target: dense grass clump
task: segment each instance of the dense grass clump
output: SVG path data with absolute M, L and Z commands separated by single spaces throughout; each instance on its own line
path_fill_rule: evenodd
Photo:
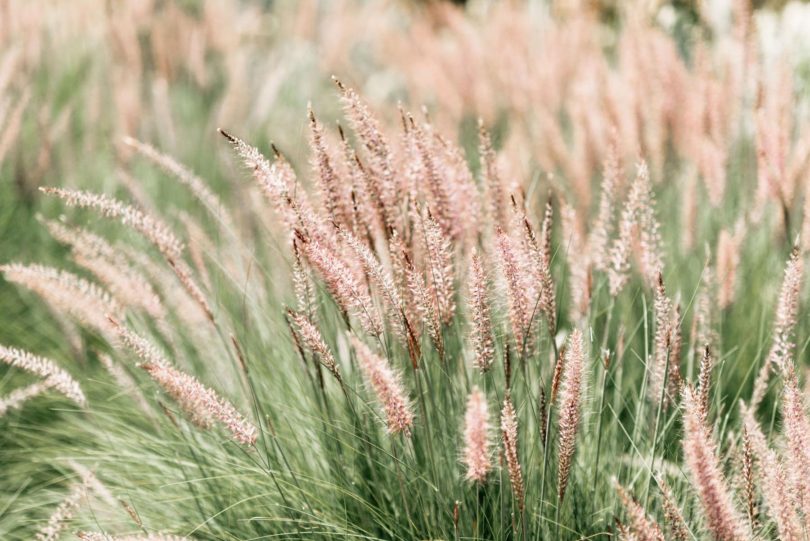
M 48 150 L 31 170 L 25 122 L 11 111 L 0 140 L 14 142 L 20 185 L 0 184 L 12 205 L 0 218 L 25 222 L 16 245 L 2 238 L 2 373 L 0 391 L 0 534 L 5 538 L 151 541 L 289 539 L 567 539 L 688 540 L 805 539 L 810 515 L 810 425 L 805 368 L 804 266 L 810 243 L 806 101 L 782 51 L 783 67 L 775 70 L 759 40 L 761 20 L 741 2 L 720 26 L 703 14 L 661 10 L 658 23 L 637 7 L 620 13 L 554 8 L 549 16 L 532 6 L 476 4 L 463 8 L 434 3 L 406 12 L 370 4 L 323 14 L 278 6 L 272 38 L 231 30 L 217 40 L 217 17 L 244 24 L 265 13 L 251 4 L 203 4 L 201 9 L 147 7 L 134 41 L 115 8 L 108 23 L 127 62 L 118 76 L 152 78 L 152 128 L 140 125 L 143 103 L 120 85 L 113 140 L 120 182 L 74 182 L 73 173 L 111 167 L 96 135 L 76 134 L 92 151 L 80 164 Z M 322 114 L 343 111 L 336 126 L 295 98 L 283 105 L 307 137 L 288 129 L 269 145 L 248 112 L 271 118 L 266 102 L 247 104 L 237 93 L 241 62 L 306 38 L 357 54 L 360 37 L 333 37 L 371 19 L 403 33 L 399 40 L 373 34 L 363 43 L 403 79 L 395 96 L 430 102 L 423 110 L 376 101 L 372 81 L 360 92 L 336 77 Z M 363 57 L 351 68 L 326 57 L 322 61 L 361 81 L 371 59 Z M 9 102 L 24 107 L 31 98 L 9 85 Z M 50 159 L 72 173 L 65 180 L 47 174 Z M 180 133 L 197 134 L 200 149 L 188 151 Z M 226 126 L 213 141 L 215 104 Z M 262 92 L 284 95 L 282 75 Z M 172 36 L 197 35 L 199 50 Z M 683 25 L 704 33 L 687 41 Z M 188 167 L 173 156 L 195 155 Z M 70 151 L 76 139 L 54 147 Z

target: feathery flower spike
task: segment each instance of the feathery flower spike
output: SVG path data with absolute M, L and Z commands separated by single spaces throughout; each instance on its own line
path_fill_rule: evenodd
M 581 331 L 576 327 L 571 333 L 565 355 L 560 394 L 560 410 L 558 422 L 559 439 L 558 448 L 558 496 L 561 503 L 567 488 L 572 461 L 576 446 L 576 439 L 581 413 L 581 399 L 585 358 L 583 339 Z
M 665 541 L 664 535 L 658 523 L 648 515 L 642 507 L 615 479 L 614 483 L 620 499 L 627 513 L 629 522 L 626 526 L 636 540 L 641 541 Z
M 409 437 L 414 418 L 409 400 L 401 380 L 401 376 L 390 367 L 388 361 L 376 354 L 358 338 L 352 335 L 351 342 L 356 352 L 359 364 L 365 380 L 375 393 L 386 414 L 386 424 L 389 432 L 393 434 L 403 434 Z
M 288 310 L 288 315 L 297 328 L 300 337 L 305 347 L 318 356 L 319 361 L 326 367 L 338 382 L 342 382 L 341 374 L 334 357 L 325 342 L 318 328 L 307 319 L 304 315 Z
M 55 541 L 59 539 L 66 525 L 73 517 L 87 493 L 87 486 L 83 481 L 73 486 L 67 497 L 64 499 L 53 513 L 46 524 L 38 531 L 35 537 L 36 541 Z
M 166 364 L 158 364 L 148 363 L 141 366 L 159 386 L 181 406 L 185 412 L 193 418 L 201 419 L 205 423 L 215 420 L 222 424 L 231 434 L 234 440 L 243 445 L 253 445 L 257 437 L 257 428 L 241 415 L 232 404 L 212 390 L 201 383 L 197 379 Z
M 518 454 L 518 429 L 516 413 L 509 393 L 507 392 L 501 414 L 501 429 L 503 441 L 503 449 L 506 460 L 513 494 L 518 506 L 518 510 L 522 512 L 525 507 L 525 495 L 521 465 L 520 464 Z
M 475 250 L 471 257 L 470 268 L 469 305 L 468 309 L 472 320 L 472 329 L 470 337 L 475 352 L 474 365 L 482 374 L 490 369 L 494 360 L 494 343 L 492 335 L 492 328 L 486 278 L 479 254 Z
M 84 407 L 87 403 L 85 396 L 76 380 L 67 372 L 50 359 L 36 356 L 26 351 L 0 345 L 0 361 L 12 366 L 45 378 L 45 385 L 55 389 L 80 406 Z
M 180 258 L 184 250 L 184 244 L 172 231 L 169 227 L 157 218 L 107 195 L 84 191 L 72 190 L 50 187 L 43 187 L 39 189 L 47 194 L 54 195 L 65 201 L 66 205 L 84 208 L 91 208 L 97 210 L 105 217 L 117 219 L 124 225 L 135 230 L 155 246 L 167 259 L 174 260 Z
M 685 461 L 689 471 L 692 485 L 698 493 L 709 530 L 718 541 L 746 541 L 749 536 L 743 520 L 734 505 L 732 495 L 723 476 L 710 430 L 706 423 L 704 406 L 693 388 L 688 385 L 683 389 L 682 396 L 684 427 L 683 446 Z
M 491 430 L 488 407 L 485 395 L 478 387 L 474 387 L 468 399 L 464 422 L 464 450 L 463 459 L 467 469 L 466 478 L 472 481 L 483 482 L 492 468 L 492 444 L 490 434 Z

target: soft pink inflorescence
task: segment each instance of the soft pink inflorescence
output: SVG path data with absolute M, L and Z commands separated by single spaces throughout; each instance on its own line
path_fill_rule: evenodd
M 774 341 L 767 360 L 781 369 L 785 369 L 793 351 L 792 335 L 798 316 L 800 291 L 802 282 L 803 268 L 803 261 L 798 248 L 794 248 L 786 266 L 776 311 L 774 326 Z
M 785 380 L 782 403 L 784 432 L 787 437 L 787 478 L 793 492 L 797 498 L 799 507 L 805 516 L 810 516 L 810 419 L 805 408 L 803 392 L 799 388 L 795 372 L 791 367 L 786 375 Z
M 123 344 L 129 348 L 144 363 L 140 365 L 164 391 L 176 401 L 195 425 L 205 429 L 209 428 L 214 420 L 222 424 L 231 434 L 234 440 L 242 444 L 251 445 L 256 441 L 257 429 L 228 401 L 213 390 L 208 388 L 192 376 L 174 368 L 159 350 L 152 343 L 111 318 L 111 322 L 114 326 Z
M 500 230 L 497 234 L 496 255 L 504 282 L 509 311 L 509 316 L 516 348 L 522 352 L 524 346 L 528 346 L 532 315 L 532 301 L 526 293 L 532 289 L 527 284 L 529 276 L 521 262 L 514 241 L 504 232 Z
M 466 479 L 478 482 L 483 482 L 492 468 L 491 449 L 492 443 L 490 434 L 491 430 L 488 407 L 485 395 L 478 387 L 474 387 L 468 399 L 464 423 L 464 449 L 463 462 L 467 466 Z
M 82 407 L 87 404 L 86 398 L 79 385 L 74 378 L 52 360 L 36 356 L 26 351 L 0 345 L 0 360 L 12 366 L 45 378 L 46 385 L 55 389 Z
M 130 137 L 124 137 L 123 143 L 135 149 L 140 154 L 175 178 L 191 192 L 206 208 L 216 219 L 220 220 L 226 230 L 235 231 L 232 218 L 230 213 L 217 195 L 208 186 L 205 181 L 170 156 L 159 151 L 152 146 Z
M 333 78 L 341 93 L 345 113 L 359 140 L 365 148 L 369 158 L 366 167 L 365 176 L 386 227 L 395 230 L 399 225 L 399 210 L 397 206 L 398 188 L 393 158 L 387 141 L 378 122 L 365 103 L 354 90 L 343 85 L 337 79 Z
M 163 354 L 153 343 L 134 332 L 114 318 L 108 315 L 108 320 L 114 328 L 120 341 L 129 348 L 144 364 L 165 365 L 170 364 Z
M 667 296 L 662 277 L 660 274 L 655 290 L 654 310 L 655 314 L 655 327 L 654 354 L 648 363 L 648 368 L 650 376 L 649 397 L 652 402 L 656 403 L 663 398 L 665 405 L 676 400 L 680 384 L 680 328 L 679 313 Z
M 351 341 L 357 355 L 359 365 L 365 380 L 375 393 L 386 414 L 386 425 L 390 433 L 410 435 L 410 433 L 414 418 L 407 394 L 402 384 L 400 376 L 391 368 L 386 360 L 375 353 L 355 336 L 351 336 Z
M 655 200 L 646 163 L 642 161 L 637 166 L 637 174 L 631 186 L 619 223 L 619 236 L 615 239 L 611 249 L 609 276 L 609 287 L 611 295 L 615 296 L 621 291 L 629 279 L 630 256 L 634 240 L 638 240 L 640 272 L 648 285 L 654 286 L 658 273 L 663 269 L 663 259 L 660 234 L 660 226 L 655 215 Z
M 423 235 L 428 267 L 429 291 L 439 318 L 443 324 L 449 323 L 454 317 L 455 310 L 454 293 L 454 272 L 452 246 L 451 240 L 432 217 L 428 216 L 422 218 Z
M 152 318 L 161 319 L 166 315 L 160 298 L 147 278 L 130 263 L 123 253 L 112 246 L 103 238 L 86 229 L 70 227 L 59 221 L 41 220 L 55 239 L 71 248 L 72 255 L 77 264 L 91 272 L 109 291 L 115 300 L 126 307 L 145 310 Z
M 117 219 L 124 225 L 131 228 L 139 233 L 156 247 L 167 259 L 178 259 L 184 251 L 184 244 L 171 230 L 168 226 L 157 218 L 107 195 L 84 191 L 71 190 L 49 187 L 45 187 L 40 189 L 45 193 L 54 195 L 65 201 L 66 205 L 98 210 L 104 216 Z
M 340 370 L 319 329 L 308 319 L 304 315 L 290 311 L 288 315 L 296 327 L 299 335 L 304 346 L 313 353 L 317 355 L 320 361 L 338 381 L 342 381 Z
M 305 239 L 301 237 L 301 249 L 307 260 L 314 269 L 320 276 L 327 288 L 345 313 L 356 316 L 365 330 L 372 335 L 379 336 L 383 333 L 382 321 L 367 289 L 359 283 L 353 270 L 330 248 L 316 238 Z
M 184 410 L 192 415 L 204 420 L 215 420 L 222 424 L 231 434 L 234 440 L 245 445 L 251 445 L 255 443 L 257 436 L 257 428 L 241 415 L 232 404 L 192 376 L 165 364 L 148 363 L 141 366 L 159 386 L 167 392 Z
M 370 249 L 353 234 L 341 229 L 339 236 L 357 257 L 370 282 L 381 292 L 384 302 L 386 313 L 394 331 L 401 340 L 406 341 L 407 325 L 401 300 L 394 278 L 375 256 Z
M 476 368 L 483 373 L 489 370 L 494 360 L 494 344 L 492 334 L 492 328 L 486 278 L 480 257 L 477 252 L 472 252 L 470 268 L 468 308 L 472 322 L 472 329 L 470 337 L 474 350 L 475 355 L 473 363 Z
M 560 411 L 558 424 L 559 434 L 558 464 L 558 495 L 561 501 L 564 497 L 568 482 L 572 461 L 576 446 L 576 438 L 581 415 L 581 399 L 585 359 L 583 339 L 581 331 L 576 327 L 571 334 L 566 351 L 560 393 Z
M 501 413 L 501 429 L 503 441 L 503 449 L 506 460 L 513 494 L 517 502 L 519 511 L 523 511 L 525 504 L 525 491 L 523 482 L 522 469 L 519 461 L 518 450 L 518 429 L 516 412 L 510 396 L 507 394 L 504 400 L 504 404 Z
M 110 329 L 105 314 L 122 314 L 123 310 L 107 291 L 95 284 L 66 271 L 38 264 L 26 265 L 18 263 L 10 263 L 0 267 L 7 280 L 23 285 L 40 296 L 56 310 L 66 314 L 104 334 L 108 333 Z
M 633 535 L 632 539 L 640 541 L 665 541 L 664 535 L 660 526 L 655 520 L 651 518 L 638 502 L 634 500 L 624 487 L 615 482 L 616 489 L 620 499 L 627 513 L 629 522 L 627 528 L 631 531 Z
M 313 154 L 311 160 L 315 178 L 321 193 L 321 200 L 331 220 L 342 227 L 351 228 L 354 221 L 350 197 L 346 192 L 346 184 L 336 170 L 326 144 L 324 131 L 321 125 L 317 120 L 310 104 L 307 109 L 310 123 L 310 144 Z
M 774 366 L 783 372 L 789 370 L 794 346 L 792 337 L 798 316 L 800 292 L 803 274 L 803 260 L 798 248 L 794 247 L 786 266 L 775 315 L 772 346 L 766 359 L 755 379 L 750 405 L 755 408 L 764 397 L 767 390 L 768 379 Z
M 682 395 L 682 402 L 684 410 L 684 432 L 683 445 L 685 461 L 690 473 L 691 481 L 699 495 L 708 528 L 716 539 L 724 541 L 742 541 L 750 539 L 743 520 L 734 505 L 732 495 L 723 476 L 710 430 L 706 423 L 700 399 L 692 386 L 685 386 Z
M 602 271 L 607 271 L 610 265 L 609 250 L 609 240 L 613 230 L 613 208 L 616 191 L 622 172 L 617 147 L 616 132 L 611 140 L 604 160 L 601 189 L 598 212 L 588 239 L 588 247 L 595 269 Z
M 482 182 L 485 188 L 486 199 L 489 203 L 489 218 L 496 227 L 506 227 L 507 223 L 506 197 L 497 165 L 497 156 L 489 133 L 484 126 L 483 120 L 479 119 L 479 152 L 482 164 L 481 170 Z
M 18 408 L 28 400 L 41 394 L 51 388 L 48 380 L 42 382 L 38 382 L 16 389 L 4 397 L 0 397 L 0 418 L 8 411 L 12 409 Z
M 723 229 L 718 238 L 716 252 L 716 270 L 718 291 L 717 296 L 717 302 L 720 309 L 725 309 L 734 301 L 736 285 L 737 268 L 739 264 L 740 256 L 739 252 L 742 236 L 738 231 L 733 234 Z
M 87 493 L 87 486 L 85 482 L 75 484 L 68 496 L 64 499 L 53 513 L 46 524 L 38 531 L 35 537 L 36 541 L 54 541 L 59 540 L 66 524 L 75 514 L 78 509 L 81 502 L 85 497 Z
M 795 509 L 794 500 L 795 495 L 790 484 L 790 474 L 786 471 L 785 466 L 773 450 L 767 449 L 763 456 L 759 457 L 762 482 L 762 491 L 768 512 L 774 520 L 780 541 L 800 541 L 805 538 L 801 535 L 802 528 Z
M 674 501 L 674 497 L 670 488 L 664 479 L 659 479 L 658 482 L 661 489 L 662 503 L 666 523 L 674 541 L 686 541 L 690 537 L 688 528 L 682 513 L 680 509 Z

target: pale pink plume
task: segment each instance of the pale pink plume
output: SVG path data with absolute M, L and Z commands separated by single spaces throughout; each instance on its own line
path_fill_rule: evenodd
M 310 104 L 308 108 L 308 115 L 310 123 L 310 145 L 313 151 L 312 166 L 321 194 L 321 198 L 331 220 L 341 227 L 351 229 L 353 222 L 351 204 L 345 192 L 346 181 L 341 178 L 334 165 L 326 144 L 323 128 L 317 120 Z
M 655 327 L 654 354 L 648 367 L 650 375 L 649 398 L 654 404 L 662 399 L 662 391 L 665 406 L 676 399 L 680 383 L 679 359 L 680 341 L 680 335 L 678 311 L 674 308 L 666 293 L 662 277 L 659 273 L 658 281 L 655 290 L 654 310 L 655 314 Z M 666 390 L 663 388 L 666 379 Z
M 121 342 L 135 354 L 144 364 L 163 365 L 169 366 L 170 363 L 165 357 L 163 353 L 150 341 L 138 334 L 132 331 L 116 319 L 108 315 L 109 321 L 114 328 Z
M 412 159 L 418 160 L 421 175 L 417 186 L 426 197 L 429 202 L 432 215 L 441 229 L 449 238 L 458 237 L 460 224 L 458 219 L 453 210 L 445 176 L 446 171 L 442 170 L 431 142 L 431 134 L 415 123 L 409 116 L 409 131 L 413 142 L 411 146 L 416 155 Z
M 793 350 L 792 335 L 798 318 L 799 302 L 803 273 L 803 262 L 798 247 L 794 247 L 786 266 L 775 315 L 773 344 L 767 360 L 782 370 L 786 370 Z
M 105 314 L 122 314 L 123 310 L 116 300 L 104 289 L 70 272 L 38 264 L 26 265 L 18 263 L 9 263 L 0 267 L 7 280 L 20 284 L 41 296 L 55 310 L 68 315 L 96 330 L 106 337 L 110 329 Z
M 360 141 L 367 150 L 369 158 L 367 179 L 374 185 L 373 190 L 378 195 L 378 201 L 385 224 L 390 229 L 397 229 L 399 225 L 399 216 L 400 212 L 397 205 L 399 187 L 396 178 L 393 159 L 386 139 L 383 134 L 379 123 L 367 106 L 355 91 L 345 86 L 333 77 L 341 93 L 344 106 L 344 111 Z
M 299 335 L 304 346 L 317 357 L 319 362 L 341 383 L 342 379 L 339 368 L 320 331 L 308 318 L 299 313 L 288 311 L 288 315 L 297 328 Z
M 692 485 L 699 495 L 708 529 L 718 541 L 744 541 L 750 538 L 744 522 L 734 504 L 731 492 L 726 483 L 717 454 L 716 446 L 712 438 L 711 431 L 707 425 L 702 404 L 694 389 L 687 385 L 684 389 L 682 395 L 684 434 L 682 442 L 685 460 L 689 472 Z
M 610 294 L 615 297 L 619 294 L 629 280 L 630 262 L 630 255 L 636 223 L 635 213 L 632 204 L 632 200 L 628 199 L 622 211 L 618 227 L 618 236 L 610 246 L 610 265 L 608 269 L 609 287 Z M 631 192 L 631 198 L 636 190 L 636 183 L 634 183 Z
M 507 391 L 501 413 L 501 428 L 503 443 L 503 449 L 507 464 L 510 480 L 513 495 L 518 505 L 518 509 L 522 512 L 525 506 L 525 494 L 522 471 L 519 459 L 518 450 L 518 433 L 517 416 L 510 396 Z
M 442 229 L 437 221 L 429 215 L 421 217 L 421 224 L 423 233 L 428 281 L 430 293 L 433 298 L 440 319 L 443 324 L 448 324 L 453 318 L 455 313 L 454 262 L 452 241 Z
M 658 276 L 663 269 L 663 258 L 662 241 L 660 237 L 660 225 L 655 214 L 655 198 L 650 181 L 648 168 L 646 163 L 642 161 L 637 166 L 638 170 L 636 183 L 639 187 L 640 200 L 635 202 L 640 232 L 639 246 L 641 251 L 640 258 L 641 273 L 649 286 L 654 287 Z
M 522 354 L 524 347 L 528 349 L 531 332 L 532 305 L 527 293 L 530 289 L 527 284 L 529 277 L 527 270 L 522 264 L 514 242 L 505 232 L 499 231 L 496 235 L 496 252 L 497 260 L 505 286 L 506 296 L 508 304 L 510 322 L 515 343 L 519 353 Z
M 468 308 L 472 325 L 472 329 L 470 337 L 475 353 L 473 364 L 482 373 L 488 371 L 494 361 L 494 346 L 487 282 L 485 272 L 479 254 L 475 250 L 471 257 L 470 267 Z
M 545 206 L 544 218 L 541 227 L 541 237 L 539 242 L 527 217 L 523 213 L 523 228 L 525 232 L 526 242 L 534 274 L 534 278 L 539 290 L 538 298 L 532 300 L 537 306 L 534 311 L 544 314 L 550 335 L 554 335 L 556 331 L 556 297 L 554 283 L 551 272 L 551 266 L 552 248 L 551 241 L 553 221 L 553 209 L 550 197 Z
M 787 479 L 798 501 L 798 505 L 805 517 L 810 517 L 810 419 L 808 415 L 803 392 L 799 388 L 795 372 L 792 367 L 787 370 L 782 398 L 783 431 L 787 439 L 787 448 L 786 459 Z
M 795 486 L 790 481 L 783 462 L 777 454 L 768 447 L 766 439 L 759 424 L 754 417 L 754 409 L 741 404 L 741 410 L 744 426 L 745 443 L 756 459 L 759 485 L 765 501 L 767 511 L 776 524 L 780 539 L 796 540 L 801 539 L 799 532 L 801 528 L 796 512 L 797 495 L 795 491 Z
M 642 507 L 615 479 L 614 483 L 620 499 L 625 510 L 629 521 L 626 527 L 629 531 L 633 539 L 640 541 L 665 541 L 664 535 L 660 526 L 654 519 L 650 517 Z
M 202 290 L 194 278 L 191 270 L 187 264 L 182 260 L 175 261 L 170 259 L 168 262 L 181 285 L 188 295 L 199 307 L 206 316 L 209 321 L 214 322 L 214 316 L 213 311 Z
M 610 268 L 609 247 L 609 241 L 614 229 L 614 200 L 616 196 L 616 190 L 619 183 L 622 171 L 618 153 L 618 134 L 614 130 L 603 165 L 601 190 L 598 211 L 590 231 L 588 246 L 595 270 L 606 271 Z
M 708 253 L 701 281 L 695 301 L 695 312 L 692 324 L 693 341 L 699 347 L 716 344 L 717 340 L 716 322 L 717 318 L 715 297 L 714 293 L 716 289 L 715 278 L 715 274 L 708 260 Z
M 762 400 L 767 391 L 768 379 L 774 366 L 783 372 L 789 370 L 794 347 L 793 334 L 798 316 L 800 291 L 802 283 L 803 271 L 803 260 L 797 247 L 794 247 L 785 269 L 775 314 L 772 346 L 754 382 L 754 386 L 750 405 L 755 408 Z
M 756 484 L 754 473 L 754 452 L 752 443 L 747 428 L 743 425 L 742 436 L 742 463 L 740 472 L 742 477 L 742 485 L 744 489 L 747 515 L 749 520 L 749 525 L 753 531 L 756 527 L 757 523 Z
M 181 257 L 185 247 L 182 241 L 172 232 L 171 228 L 157 218 L 105 194 L 101 194 L 85 191 L 70 190 L 51 187 L 42 187 L 42 192 L 60 197 L 67 205 L 83 208 L 91 208 L 100 212 L 103 216 L 119 220 L 122 224 L 135 230 L 156 247 L 167 259 L 174 260 Z
M 762 481 L 762 490 L 767 510 L 777 526 L 780 541 L 800 541 L 806 538 L 802 534 L 803 527 L 795 511 L 794 504 L 795 493 L 790 488 L 789 473 L 785 471 L 785 466 L 773 450 L 768 449 L 760 459 L 760 465 Z
M 330 231 L 325 228 L 303 194 L 303 190 L 296 190 L 297 180 L 295 173 L 289 162 L 276 152 L 276 160 L 272 164 L 258 149 L 239 138 L 221 129 L 219 131 L 231 144 L 245 165 L 251 172 L 256 183 L 281 219 L 291 238 L 295 229 L 301 226 L 301 222 L 305 222 L 308 234 L 322 238 L 330 238 Z
M 379 313 L 370 296 L 367 288 L 358 283 L 355 273 L 335 252 L 333 248 L 325 245 L 316 238 L 307 238 L 299 236 L 301 250 L 309 263 L 320 276 L 327 288 L 343 311 L 347 314 L 356 316 L 365 330 L 375 336 L 379 336 L 383 333 L 382 322 Z
M 393 277 L 372 252 L 357 236 L 341 228 L 340 237 L 358 259 L 363 270 L 371 283 L 382 293 L 386 314 L 390 323 L 398 337 L 407 344 L 410 326 L 406 318 L 398 288 Z
M 559 439 L 558 446 L 558 496 L 561 503 L 563 499 L 568 485 L 570 472 L 576 447 L 576 439 L 581 416 L 581 401 L 585 364 L 585 353 L 582 332 L 576 327 L 569 336 L 562 372 L 562 379 L 560 391 L 560 406 L 558 424 Z
M 227 400 L 192 376 L 176 369 L 152 343 L 114 320 L 111 320 L 123 344 L 128 348 L 142 361 L 141 366 L 163 390 L 176 401 L 194 424 L 205 429 L 209 428 L 213 421 L 218 421 L 230 432 L 234 440 L 245 445 L 253 445 L 257 437 L 257 428 L 249 421 Z
M 85 396 L 78 383 L 68 372 L 61 368 L 52 360 L 34 355 L 26 351 L 0 345 L 0 361 L 9 365 L 39 376 L 45 378 L 43 385 L 55 389 L 80 406 L 84 407 L 87 403 Z
M 611 249 L 611 265 L 609 269 L 609 284 L 611 294 L 615 296 L 621 291 L 629 278 L 629 258 L 634 241 L 638 240 L 640 272 L 649 286 L 654 286 L 658 274 L 663 268 L 663 257 L 660 234 L 660 225 L 655 215 L 655 200 L 646 162 L 642 161 L 637 164 L 637 173 L 623 210 L 619 224 L 619 236 L 615 239 Z
M 351 342 L 355 350 L 360 368 L 366 382 L 376 395 L 386 414 L 386 423 L 388 430 L 391 434 L 403 434 L 409 437 L 414 418 L 409 400 L 400 375 L 391 368 L 388 361 L 375 353 L 359 339 L 352 335 Z
M 442 333 L 442 323 L 436 301 L 436 297 L 428 287 L 421 272 L 415 268 L 412 259 L 405 257 L 405 278 L 407 285 L 407 290 L 418 314 L 429 335 L 437 349 L 440 358 L 444 358 L 444 345 Z
M 74 259 L 76 263 L 94 274 L 120 304 L 137 309 L 142 309 L 155 319 L 162 319 L 166 314 L 160 298 L 148 280 L 131 265 L 123 253 L 112 246 L 104 239 L 85 229 L 70 227 L 59 221 L 41 220 L 55 239 L 61 243 L 69 245 Z
M 707 344 L 704 348 L 699 367 L 697 393 L 699 411 L 702 418 L 706 423 L 709 414 L 710 402 L 711 377 L 714 366 L 714 360 L 710 348 Z
M 665 521 L 674 541 L 687 541 L 690 537 L 689 531 L 682 513 L 675 501 L 671 490 L 664 480 L 660 478 L 659 483 L 662 495 L 662 504 L 664 509 Z
M 740 258 L 739 253 L 742 236 L 739 230 L 733 234 L 724 229 L 720 233 L 717 243 L 716 269 L 718 290 L 717 299 L 718 306 L 721 310 L 726 308 L 734 302 L 736 287 L 736 276 Z
M 205 423 L 215 420 L 222 424 L 231 434 L 234 440 L 243 445 L 253 445 L 257 437 L 257 430 L 255 426 L 237 411 L 233 405 L 214 391 L 201 383 L 197 379 L 166 364 L 149 364 L 140 365 L 159 386 L 181 406 L 185 412 L 194 418 L 201 419 Z
M 195 198 L 200 201 L 214 218 L 220 221 L 226 231 L 235 232 L 234 222 L 227 208 L 206 182 L 186 167 L 167 154 L 162 153 L 152 146 L 127 136 L 122 141 L 127 145 L 133 148 L 140 154 L 178 180 L 180 184 L 186 186 Z
M 498 170 L 496 156 L 489 133 L 484 126 L 483 121 L 479 118 L 479 153 L 481 161 L 481 175 L 484 188 L 484 195 L 490 206 L 489 212 L 491 221 L 495 228 L 507 228 L 507 201 L 500 174 Z
M 561 222 L 563 234 L 565 251 L 570 277 L 568 286 L 571 292 L 571 299 L 570 318 L 574 321 L 580 321 L 586 314 L 590 304 L 592 273 L 590 257 L 587 253 L 587 247 L 584 233 L 576 209 L 569 203 L 563 202 L 561 210 Z
M 464 448 L 463 461 L 467 468 L 466 478 L 472 481 L 483 482 L 492 468 L 492 452 L 491 429 L 488 406 L 485 395 L 478 387 L 474 387 L 468 399 L 464 422 Z
M 68 523 L 75 515 L 82 501 L 87 496 L 87 487 L 86 483 L 82 482 L 74 485 L 67 497 L 63 500 L 50 517 L 48 521 L 37 533 L 35 537 L 36 541 L 56 541 L 61 538 L 63 531 Z
M 14 390 L 6 396 L 0 397 L 0 417 L 4 416 L 7 411 L 21 407 L 27 401 L 32 398 L 40 395 L 51 388 L 47 380 L 43 382 L 37 382 Z

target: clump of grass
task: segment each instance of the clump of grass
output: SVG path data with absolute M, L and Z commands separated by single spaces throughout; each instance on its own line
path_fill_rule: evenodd
M 787 162 L 800 160 L 800 140 L 781 111 L 800 108 L 777 84 L 762 85 L 760 101 L 752 102 L 745 82 L 752 57 L 715 51 L 725 71 L 681 60 L 668 36 L 637 22 L 620 31 L 614 66 L 594 44 L 575 42 L 561 58 L 586 57 L 595 73 L 578 76 L 555 64 L 545 77 L 559 92 L 508 86 L 508 113 L 518 147 L 496 148 L 487 121 L 478 121 L 477 140 L 465 145 L 448 135 L 447 121 L 401 108 L 387 121 L 353 88 L 334 79 L 351 133 L 332 130 L 308 107 L 310 168 L 302 175 L 295 159 L 273 145 L 268 153 L 226 130 L 220 130 L 247 174 L 233 174 L 239 197 L 220 197 L 188 168 L 152 146 L 127 138 L 126 144 L 170 175 L 208 211 L 202 217 L 148 203 L 131 188 L 133 202 L 95 191 L 48 187 L 41 191 L 83 211 L 59 221 L 43 220 L 58 241 L 71 247 L 63 260 L 94 275 L 19 262 L 0 265 L 4 277 L 37 293 L 72 333 L 81 363 L 69 375 L 55 363 L 11 347 L 0 349 L 1 359 L 44 380 L 16 388 L 0 404 L 19 445 L 43 450 L 28 461 L 56 469 L 70 457 L 88 464 L 102 479 L 59 494 L 50 520 L 35 513 L 26 528 L 48 541 L 79 527 L 79 539 L 176 540 L 162 531 L 181 532 L 190 539 L 249 539 L 280 535 L 301 539 L 363 538 L 374 539 L 578 539 L 614 535 L 621 539 L 801 539 L 810 509 L 808 417 L 799 362 L 805 238 L 790 252 L 779 292 L 776 265 L 793 244 L 796 217 L 806 208 Z M 46 406 L 59 417 L 38 434 L 24 415 Z M 523 32 L 519 11 L 507 6 L 492 27 Z M 756 153 L 756 164 L 740 157 L 737 187 L 725 167 L 737 148 Z M 142 238 L 94 232 L 98 222 L 91 211 Z M 553 22 L 558 39 L 568 30 L 597 31 L 599 22 Z M 514 174 L 526 163 L 520 144 L 534 150 L 540 176 Z M 750 16 L 741 12 L 734 45 L 749 48 Z M 78 411 L 54 408 L 48 388 L 59 391 L 81 407 Z M 498 404 L 500 430 L 493 430 L 489 407 Z M 265 205 L 233 202 L 263 196 Z M 477 145 L 479 166 L 466 154 Z M 681 176 L 695 170 L 703 183 Z M 88 486 L 103 496 L 90 502 Z M 539 110 L 520 116 L 537 100 Z M 516 51 L 499 60 L 521 60 Z

